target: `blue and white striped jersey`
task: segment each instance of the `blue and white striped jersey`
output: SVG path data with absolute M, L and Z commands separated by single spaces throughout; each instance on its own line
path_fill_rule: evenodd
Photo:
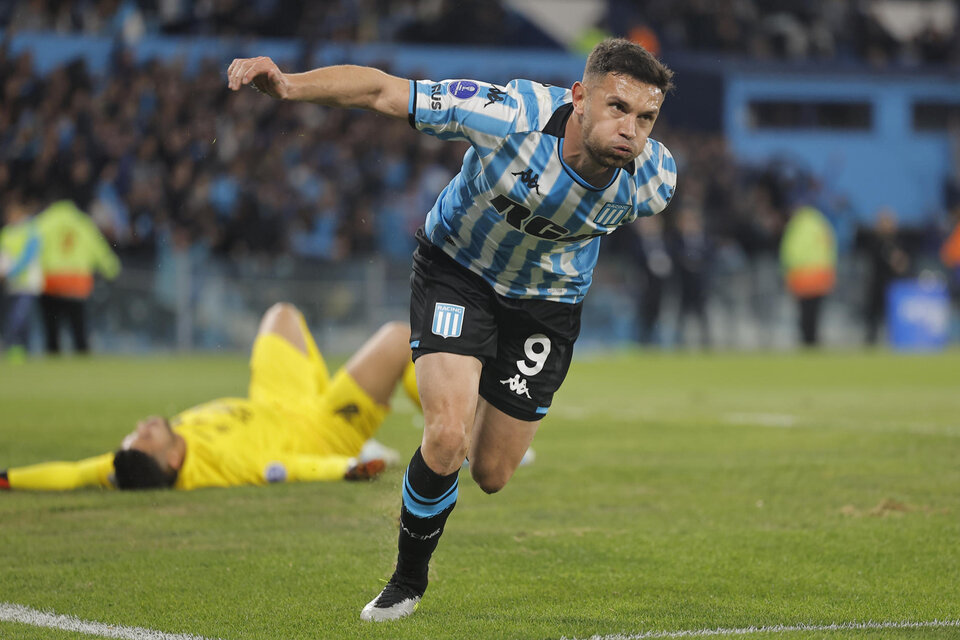
M 601 237 L 639 217 L 653 215 L 663 210 L 672 196 L 676 182 L 676 163 L 664 145 L 651 139 L 632 165 L 617 171 L 607 186 L 597 188 L 589 184 L 562 160 L 565 124 L 573 108 L 570 90 L 517 79 L 502 87 L 471 80 L 411 81 L 409 115 L 412 126 L 445 140 L 464 140 L 470 143 L 460 172 L 441 193 L 426 219 L 425 230 L 432 242 L 465 267 L 485 278 L 499 294 L 513 298 L 532 298 L 572 303 L 582 300 L 591 283 Z

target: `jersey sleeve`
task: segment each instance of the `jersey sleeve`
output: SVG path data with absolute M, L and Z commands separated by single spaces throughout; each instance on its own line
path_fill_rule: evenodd
M 307 482 L 343 480 L 347 471 L 355 459 L 350 457 L 334 455 L 289 454 L 279 459 L 271 461 L 264 470 L 264 479 L 267 483 L 286 482 Z
M 8 480 L 12 490 L 69 490 L 87 487 L 115 488 L 112 481 L 114 453 L 108 453 L 75 462 L 51 462 L 16 468 L 8 469 Z
M 504 87 L 473 80 L 454 79 L 438 81 L 426 80 L 411 80 L 409 115 L 411 125 L 415 128 L 444 140 L 455 140 L 468 141 L 483 155 L 498 147 L 505 137 L 518 130 L 524 117 L 524 101 L 514 81 Z
M 637 217 L 648 217 L 662 212 L 669 203 L 675 192 L 677 180 L 677 168 L 676 163 L 672 155 L 664 145 L 656 141 L 650 140 L 654 147 L 651 156 L 644 164 L 643 170 L 649 165 L 650 171 L 637 171 L 641 181 L 646 180 L 644 184 L 638 185 L 637 196 Z

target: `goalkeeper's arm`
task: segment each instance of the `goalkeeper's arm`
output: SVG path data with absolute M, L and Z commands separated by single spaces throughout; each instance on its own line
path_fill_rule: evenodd
M 0 489 L 25 490 L 69 490 L 87 487 L 95 487 L 114 488 L 111 478 L 113 471 L 113 452 L 75 462 L 50 462 L 10 469 L 0 474 Z
M 351 457 L 332 455 L 321 456 L 317 455 L 296 454 L 277 461 L 268 467 L 266 475 L 267 482 L 285 481 L 290 482 L 305 482 L 371 479 L 379 474 L 386 467 L 381 459 L 363 462 Z

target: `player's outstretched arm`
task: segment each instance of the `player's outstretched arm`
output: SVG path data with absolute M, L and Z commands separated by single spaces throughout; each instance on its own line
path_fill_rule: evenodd
M 69 490 L 87 487 L 95 487 L 114 488 L 109 478 L 113 471 L 113 452 L 75 462 L 50 462 L 6 470 L 6 483 L 0 483 L 0 488 L 18 490 Z
M 269 57 L 234 59 L 228 69 L 228 88 L 236 91 L 249 84 L 261 92 L 279 99 L 311 102 L 328 106 L 366 109 L 397 118 L 407 118 L 409 97 L 409 81 L 386 73 L 375 68 L 349 65 L 323 67 L 302 73 L 283 73 Z

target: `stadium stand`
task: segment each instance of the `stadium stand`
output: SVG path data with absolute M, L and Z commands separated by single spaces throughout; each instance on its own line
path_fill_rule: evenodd
M 345 0 L 325 3 L 223 0 L 198 4 L 179 0 L 31 0 L 4 4 L 0 12 L 0 92 L 0 188 L 15 185 L 42 199 L 69 197 L 91 214 L 128 265 L 164 265 L 173 249 L 188 252 L 195 266 L 209 259 L 223 263 L 343 264 L 377 255 L 404 265 L 409 260 L 413 233 L 438 190 L 459 166 L 463 145 L 437 143 L 400 122 L 385 123 L 371 114 L 317 109 L 262 100 L 251 92 L 229 95 L 224 86 L 222 57 L 177 57 L 175 47 L 156 57 L 137 55 L 137 42 L 174 42 L 186 34 L 201 47 L 206 36 L 280 37 L 273 46 L 291 45 L 297 69 L 317 64 L 315 42 L 350 44 L 404 42 L 478 45 L 525 44 L 559 51 L 566 44 L 535 23 L 525 2 L 426 2 L 415 0 Z M 718 4 L 695 0 L 634 2 L 602 1 L 599 33 L 652 35 L 662 55 L 680 60 L 703 53 L 737 59 L 858 65 L 863 68 L 956 69 L 960 64 L 959 20 L 923 22 L 914 31 L 890 29 L 892 18 L 873 3 L 742 0 L 727 11 Z M 787 160 L 757 163 L 736 157 L 717 117 L 710 127 L 667 112 L 654 132 L 676 155 L 682 175 L 674 208 L 694 208 L 705 221 L 714 278 L 708 285 L 714 306 L 745 307 L 757 322 L 778 312 L 767 303 L 780 236 L 794 202 L 813 199 L 836 227 L 842 262 L 869 238 L 873 211 L 857 211 L 850 198 L 804 166 Z M 953 192 L 946 177 L 940 213 L 926 214 L 900 230 L 906 249 L 934 261 Z M 104 57 L 98 64 L 91 53 L 41 71 L 35 61 L 44 43 L 69 37 L 98 37 Z M 612 281 L 626 296 L 636 294 L 627 274 L 638 251 L 636 234 L 614 234 L 611 266 L 602 264 L 599 282 Z M 853 290 L 862 266 L 840 266 L 838 292 Z M 748 299 L 738 298 L 725 272 L 753 283 Z M 9 44 L 18 36 L 36 38 L 32 47 L 14 53 Z M 454 26 L 496 24 L 504 28 L 474 29 L 469 37 Z M 900 218 L 908 223 L 917 212 L 903 211 Z M 941 11 L 943 3 L 931 2 L 929 11 Z M 619 337 L 632 332 L 620 322 Z M 738 342 L 733 334 L 718 344 Z

